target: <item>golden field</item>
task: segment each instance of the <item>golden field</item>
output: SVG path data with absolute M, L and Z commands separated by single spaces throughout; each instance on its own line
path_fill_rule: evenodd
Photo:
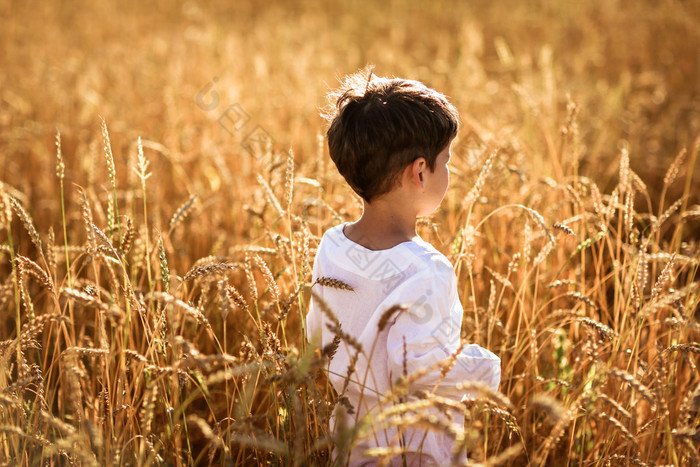
M 700 237 L 700 3 L 694 1 L 482 1 L 300 2 L 23 2 L 0 0 L 0 413 L 0 461 L 5 465 L 329 465 L 332 446 L 348 446 L 367 433 L 368 419 L 355 431 L 329 432 L 329 418 L 341 404 L 322 374 L 333 349 L 314 351 L 302 335 L 312 287 L 310 269 L 323 230 L 359 215 L 362 205 L 334 170 L 323 140 L 325 95 L 344 76 L 372 63 L 376 74 L 418 79 L 448 95 L 460 111 L 463 126 L 453 147 L 451 188 L 438 212 L 419 223 L 420 234 L 448 256 L 457 271 L 465 311 L 463 339 L 489 348 L 503 359 L 500 393 L 481 392 L 463 405 L 468 421 L 454 433 L 473 465 L 700 465 L 699 287 Z M 415 405 L 398 403 L 381 423 L 439 428 Z M 445 404 L 431 394 L 422 394 L 421 406 Z M 407 382 L 397 381 L 397 401 Z

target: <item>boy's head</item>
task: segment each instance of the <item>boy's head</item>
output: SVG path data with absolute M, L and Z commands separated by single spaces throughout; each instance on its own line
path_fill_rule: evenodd
M 403 169 L 421 156 L 425 158 L 430 171 L 434 170 L 436 157 L 457 134 L 459 123 L 457 110 L 450 104 L 445 96 L 417 81 L 373 76 L 371 71 L 364 71 L 347 77 L 339 89 L 330 95 L 334 105 L 329 115 L 330 125 L 327 134 L 330 155 L 339 171 L 355 192 L 368 202 L 377 196 L 391 191 Z

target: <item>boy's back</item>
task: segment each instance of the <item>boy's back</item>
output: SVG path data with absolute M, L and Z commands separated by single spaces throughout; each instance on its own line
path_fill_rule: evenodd
M 448 260 L 428 243 L 419 239 L 401 243 L 390 249 L 376 251 L 368 249 L 348 239 L 343 232 L 344 223 L 327 231 L 319 247 L 314 266 L 313 281 L 331 278 L 350 286 L 353 290 L 318 284 L 313 287 L 318 299 L 313 300 L 307 319 L 307 333 L 310 340 L 320 337 L 320 346 L 330 345 L 336 335 L 330 328 L 333 324 L 320 307 L 318 297 L 324 301 L 340 324 L 342 331 L 357 340 L 356 346 L 341 340 L 339 347 L 329 366 L 329 378 L 338 394 L 346 397 L 356 413 L 343 422 L 350 426 L 370 411 L 372 418 L 392 405 L 391 392 L 400 376 L 426 372 L 410 385 L 410 391 L 432 391 L 440 379 L 442 365 L 459 347 L 462 316 L 462 307 L 457 294 L 456 281 L 452 267 Z M 481 381 L 497 391 L 500 375 L 500 361 L 495 355 L 476 345 L 467 345 L 457 357 L 454 368 L 443 378 L 435 393 L 459 401 L 464 395 L 458 384 L 468 380 Z M 438 465 L 449 462 L 453 440 L 443 432 L 429 431 L 423 440 L 423 431 L 405 430 L 402 440 L 394 429 L 377 426 L 374 434 L 358 445 L 353 454 L 352 460 L 367 448 L 379 446 L 398 446 L 403 442 L 409 452 L 421 451 Z M 406 304 L 409 308 L 395 313 L 386 321 L 385 312 L 398 304 Z M 450 423 L 462 424 L 464 418 L 453 412 Z M 351 363 L 354 368 L 349 375 Z

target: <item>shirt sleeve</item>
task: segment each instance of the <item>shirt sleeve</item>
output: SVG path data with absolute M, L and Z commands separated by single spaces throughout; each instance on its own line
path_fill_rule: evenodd
M 405 372 L 409 375 L 430 369 L 413 383 L 411 390 L 432 390 L 441 377 L 440 362 L 444 362 L 459 349 L 463 309 L 456 292 L 456 280 L 452 268 L 446 266 L 435 270 L 421 271 L 397 287 L 387 298 L 387 308 L 398 303 L 407 305 L 409 309 L 397 315 L 388 332 L 387 343 L 388 366 L 393 382 Z M 498 390 L 501 372 L 500 359 L 493 353 L 475 344 L 465 346 L 457 356 L 455 363 L 436 389 L 437 394 L 460 400 L 465 395 L 463 390 L 457 389 L 459 383 L 474 381 L 486 384 L 494 391 Z

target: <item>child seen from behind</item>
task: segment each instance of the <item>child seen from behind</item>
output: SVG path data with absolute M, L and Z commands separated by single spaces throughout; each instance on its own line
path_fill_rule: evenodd
M 327 137 L 330 155 L 342 177 L 363 200 L 363 213 L 356 222 L 339 224 L 325 232 L 317 251 L 313 271 L 313 295 L 306 321 L 308 340 L 324 348 L 340 337 L 338 348 L 328 366 L 328 376 L 335 390 L 349 408 L 332 421 L 336 430 L 349 430 L 361 423 L 362 430 L 347 451 L 337 445 L 334 456 L 352 466 L 374 465 L 382 448 L 394 448 L 397 454 L 389 465 L 446 465 L 463 458 L 465 453 L 453 453 L 454 437 L 446 430 L 427 428 L 425 423 L 397 425 L 380 416 L 394 405 L 415 400 L 429 392 L 459 402 L 467 395 L 462 383 L 480 382 L 497 391 L 500 379 L 500 358 L 478 345 L 460 342 L 463 309 L 458 296 L 455 271 L 446 257 L 416 234 L 416 218 L 430 215 L 440 204 L 448 188 L 450 147 L 459 127 L 458 113 L 445 96 L 415 80 L 381 78 L 364 71 L 348 77 L 331 97 L 334 102 Z M 435 426 L 464 425 L 464 416 L 457 410 L 445 412 L 430 407 L 416 416 L 433 420 Z

